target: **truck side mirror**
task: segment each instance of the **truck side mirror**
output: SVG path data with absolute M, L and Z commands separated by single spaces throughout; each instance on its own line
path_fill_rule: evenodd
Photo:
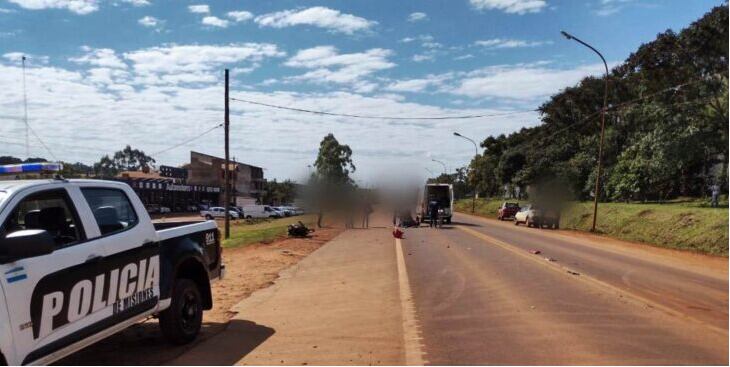
M 0 239 L 0 255 L 4 260 L 8 261 L 39 256 L 49 254 L 54 251 L 55 243 L 54 239 L 46 230 L 34 229 L 28 230 L 20 230 L 12 232 Z

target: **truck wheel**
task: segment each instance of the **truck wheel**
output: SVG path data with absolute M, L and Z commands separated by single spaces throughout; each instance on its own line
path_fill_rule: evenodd
M 159 314 L 159 323 L 163 334 L 167 340 L 174 344 L 180 345 L 189 343 L 195 339 L 201 327 L 203 310 L 202 299 L 200 292 L 196 283 L 192 279 L 176 279 L 173 291 L 171 304 L 169 308 Z
M 250 215 L 246 216 L 246 219 L 252 219 L 252 217 L 253 216 Z
M 212 220 L 213 218 L 212 216 L 208 214 L 208 215 L 205 216 L 205 219 L 208 220 Z

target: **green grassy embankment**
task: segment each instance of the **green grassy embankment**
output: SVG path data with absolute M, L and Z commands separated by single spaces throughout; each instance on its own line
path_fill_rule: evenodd
M 231 227 L 231 235 L 229 239 L 223 241 L 223 247 L 226 248 L 242 246 L 254 243 L 263 242 L 270 242 L 276 239 L 285 237 L 287 234 L 287 229 L 288 225 L 301 221 L 310 228 L 313 228 L 313 224 L 315 223 L 316 217 L 311 215 L 303 215 L 278 219 L 252 220 L 243 220 L 232 222 Z
M 728 257 L 728 210 L 727 203 L 719 208 L 711 208 L 703 201 L 673 202 L 658 204 L 630 203 L 599 203 L 597 231 L 602 234 L 623 240 L 641 242 L 660 247 L 685 250 L 720 256 Z M 564 229 L 588 231 L 592 223 L 593 202 L 574 202 L 562 212 L 560 226 Z M 476 214 L 485 217 L 494 218 L 502 199 L 478 199 L 476 207 Z M 462 199 L 455 202 L 455 211 L 471 213 L 471 199 Z M 520 205 L 526 204 L 520 201 Z

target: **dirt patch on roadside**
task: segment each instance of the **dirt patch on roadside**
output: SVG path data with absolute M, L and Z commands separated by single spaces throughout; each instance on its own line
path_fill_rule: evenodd
M 224 249 L 223 258 L 226 265 L 226 278 L 213 284 L 214 308 L 205 312 L 200 336 L 193 344 L 182 346 L 175 346 L 166 342 L 162 336 L 156 318 L 134 325 L 119 333 L 97 343 L 56 363 L 60 365 L 158 365 L 163 364 L 181 355 L 199 343 L 224 330 L 233 314 L 229 311 L 231 307 L 257 290 L 270 286 L 281 271 L 295 264 L 300 260 L 316 250 L 343 231 L 343 228 L 325 228 L 316 230 L 310 238 L 302 239 L 282 239 L 267 244 L 259 243 L 241 247 Z

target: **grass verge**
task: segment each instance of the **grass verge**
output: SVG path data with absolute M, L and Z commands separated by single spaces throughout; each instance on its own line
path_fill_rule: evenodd
M 316 217 L 309 215 L 304 215 L 278 219 L 251 221 L 243 220 L 232 222 L 231 227 L 231 234 L 229 239 L 223 241 L 223 247 L 228 248 L 242 246 L 254 243 L 263 242 L 269 242 L 287 236 L 287 229 L 288 225 L 301 221 L 311 228 L 315 222 Z
M 660 247 L 690 251 L 728 257 L 728 207 L 710 208 L 703 201 L 689 201 L 660 204 L 626 203 L 599 203 L 597 231 L 602 234 L 619 239 L 644 243 Z M 592 223 L 593 202 L 575 202 L 568 206 L 561 214 L 561 228 L 584 231 L 588 231 Z M 477 199 L 476 214 L 484 217 L 495 218 L 497 210 L 502 201 L 497 199 Z M 471 213 L 471 198 L 455 201 L 455 211 Z

